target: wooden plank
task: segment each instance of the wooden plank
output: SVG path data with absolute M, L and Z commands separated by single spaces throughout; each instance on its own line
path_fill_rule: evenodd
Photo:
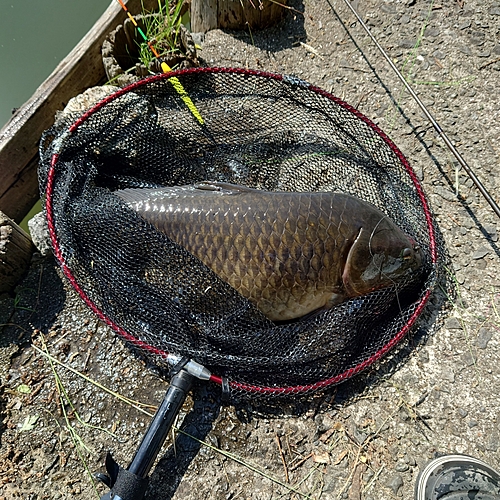
M 29 235 L 10 219 L 0 211 L 0 293 L 9 292 L 12 290 L 29 265 L 34 248 L 33 244 Z
M 206 32 L 217 27 L 217 20 L 218 0 L 191 0 L 191 28 L 193 32 Z
M 243 30 L 248 29 L 248 25 L 252 29 L 263 29 L 274 25 L 281 20 L 286 10 L 281 6 L 287 4 L 287 0 L 259 0 L 242 2 L 241 0 L 191 0 L 191 27 L 193 32 L 204 32 L 217 28 L 226 29 Z
M 19 223 L 28 212 L 38 197 L 38 186 L 36 169 L 38 162 L 38 145 L 42 132 L 53 124 L 55 112 L 63 109 L 68 100 L 89 88 L 103 82 L 106 76 L 101 61 L 101 46 L 106 35 L 125 19 L 126 15 L 117 1 L 113 0 L 109 7 L 87 34 L 41 85 L 30 99 L 20 108 L 0 131 L 0 210 Z M 124 1 L 132 15 L 142 12 L 141 0 L 128 0 Z M 156 0 L 142 0 L 145 10 L 152 10 L 158 5 Z

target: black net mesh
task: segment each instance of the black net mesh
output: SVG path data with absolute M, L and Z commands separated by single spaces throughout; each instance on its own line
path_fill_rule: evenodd
M 244 70 L 195 69 L 175 73 L 205 122 L 201 125 L 165 75 L 141 81 L 116 93 L 79 118 L 67 117 L 42 136 L 40 180 L 56 256 L 74 287 L 92 309 L 128 341 L 142 349 L 156 365 L 166 366 L 166 352 L 188 357 L 210 368 L 217 377 L 228 377 L 232 391 L 276 394 L 311 391 L 340 381 L 368 366 L 398 342 L 414 324 L 438 279 L 439 257 L 436 253 L 431 216 L 415 176 L 403 156 L 377 127 L 350 106 L 300 80 Z M 116 189 L 188 185 L 204 180 L 229 182 L 269 191 L 331 191 L 351 194 L 378 207 L 419 244 L 423 252 L 422 270 L 403 289 L 387 288 L 348 301 L 315 316 L 285 324 L 275 324 L 189 252 L 158 231 L 113 194 Z

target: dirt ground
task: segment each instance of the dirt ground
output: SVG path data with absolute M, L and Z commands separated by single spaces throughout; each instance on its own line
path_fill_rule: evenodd
M 204 443 L 177 432 L 175 448 L 169 439 L 153 472 L 148 499 L 323 499 L 411 499 L 418 470 L 437 453 L 459 452 L 474 455 L 500 468 L 500 428 L 497 391 L 500 375 L 500 267 L 497 216 L 462 170 L 342 0 L 293 1 L 281 25 L 264 32 L 208 32 L 202 42 L 201 58 L 210 66 L 239 66 L 298 76 L 342 98 L 374 121 L 393 139 L 418 173 L 442 231 L 451 260 L 456 294 L 444 307 L 436 328 L 419 331 L 392 359 L 315 399 L 286 408 L 279 417 L 255 405 L 223 405 L 218 388 L 208 384 L 197 385 L 180 415 L 181 429 Z M 34 256 L 32 268 L 13 296 L 0 298 L 0 499 L 96 499 L 107 490 L 101 485 L 94 486 L 89 474 L 103 469 L 106 452 L 111 449 L 118 463 L 127 465 L 151 417 L 169 384 L 137 358 L 89 312 L 56 271 L 53 259 Z M 500 186 L 500 2 L 473 0 L 366 0 L 359 3 L 362 17 L 480 179 L 497 200 Z M 105 391 L 95 383 L 141 403 L 138 409 Z M 56 361 L 51 362 L 43 353 L 45 348 Z

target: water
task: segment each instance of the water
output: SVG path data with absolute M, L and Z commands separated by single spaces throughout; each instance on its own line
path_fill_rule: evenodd
M 19 107 L 30 98 L 37 88 L 49 75 L 61 61 L 85 35 L 110 4 L 110 0 L 0 0 L 0 128 L 9 120 L 13 108 Z

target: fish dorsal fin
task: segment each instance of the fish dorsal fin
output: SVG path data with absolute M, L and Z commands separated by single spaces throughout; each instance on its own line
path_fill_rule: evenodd
M 224 195 L 235 195 L 245 193 L 250 193 L 258 191 L 250 187 L 228 183 L 221 182 L 203 181 L 194 185 L 195 189 L 218 192 Z

